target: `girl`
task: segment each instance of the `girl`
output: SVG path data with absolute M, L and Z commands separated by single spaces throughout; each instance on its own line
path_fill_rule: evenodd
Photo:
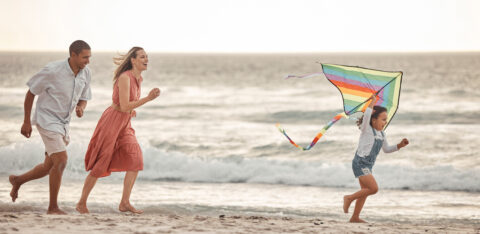
M 349 222 L 366 222 L 359 218 L 360 213 L 366 200 L 367 196 L 375 194 L 378 190 L 377 184 L 372 174 L 372 168 L 375 162 L 377 156 L 381 148 L 386 153 L 394 152 L 408 145 L 408 141 L 405 137 L 398 145 L 389 145 L 386 140 L 383 130 L 387 122 L 387 109 L 380 106 L 373 106 L 376 102 L 376 97 L 375 94 L 370 97 L 372 100 L 369 106 L 366 110 L 362 118 L 357 122 L 362 132 L 361 133 L 358 148 L 352 163 L 352 167 L 355 177 L 359 179 L 361 189 L 353 194 L 344 196 L 344 204 L 343 208 L 345 213 L 348 213 L 349 205 L 355 200 L 356 200 L 354 212 Z
M 80 213 L 89 213 L 86 204 L 88 196 L 95 184 L 98 178 L 108 176 L 111 172 L 126 171 L 122 198 L 118 209 L 122 212 L 129 211 L 135 213 L 143 213 L 143 211 L 135 209 L 129 202 L 130 194 L 137 176 L 139 170 L 143 170 L 143 158 L 141 150 L 135 136 L 135 132 L 130 123 L 131 118 L 136 116 L 135 108 L 139 107 L 156 98 L 160 95 L 160 90 L 157 88 L 152 89 L 147 97 L 140 98 L 140 87 L 143 80 L 141 73 L 147 69 L 148 61 L 148 56 L 142 48 L 138 47 L 133 47 L 125 56 L 114 59 L 115 63 L 120 66 L 115 70 L 114 83 L 114 88 L 112 98 L 113 104 L 105 110 L 100 119 L 88 147 L 85 158 L 85 166 L 87 171 L 91 171 L 85 181 L 81 197 L 76 206 L 76 210 Z

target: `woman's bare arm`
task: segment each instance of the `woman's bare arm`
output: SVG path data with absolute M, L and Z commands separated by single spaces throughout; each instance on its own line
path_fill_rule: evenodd
M 160 90 L 157 88 L 152 89 L 148 95 L 148 96 L 142 98 L 137 101 L 129 101 L 130 99 L 130 78 L 127 74 L 122 74 L 118 79 L 119 94 L 120 110 L 120 111 L 125 112 L 130 112 L 136 108 L 137 108 L 143 105 L 148 102 L 153 100 L 160 95 Z

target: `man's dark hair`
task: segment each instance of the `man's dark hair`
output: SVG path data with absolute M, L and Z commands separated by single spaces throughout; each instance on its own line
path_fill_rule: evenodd
M 83 49 L 91 50 L 90 46 L 84 41 L 82 40 L 76 40 L 70 45 L 69 50 L 69 54 L 71 55 L 73 51 L 76 55 L 80 54 Z

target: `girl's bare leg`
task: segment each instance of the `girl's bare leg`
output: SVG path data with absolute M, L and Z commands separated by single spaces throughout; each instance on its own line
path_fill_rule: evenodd
M 130 203 L 129 201 L 132 189 L 139 171 L 127 171 L 125 176 L 124 183 L 123 193 L 121 201 L 119 206 L 119 210 L 122 212 L 126 212 L 128 211 L 134 213 L 140 214 L 144 211 L 135 209 Z
M 370 188 L 369 185 L 365 183 L 363 179 L 359 179 L 359 183 L 360 183 L 362 189 L 370 189 L 371 193 L 372 191 L 374 193 L 364 196 L 361 197 L 356 200 L 354 212 L 350 220 L 350 222 L 359 222 L 364 223 L 365 221 L 359 218 L 360 213 L 368 196 L 371 195 L 375 194 L 378 190 L 378 187 L 375 180 L 373 176 L 371 176 L 374 182 L 370 181 Z
M 98 178 L 95 177 L 90 174 L 86 177 L 84 184 L 81 197 L 79 201 L 76 206 L 76 210 L 81 214 L 85 214 L 90 212 L 89 211 L 86 204 L 89 194 L 93 188 Z
M 359 215 L 361 211 L 366 200 L 367 196 L 375 194 L 378 190 L 378 186 L 373 175 L 369 174 L 371 175 L 360 176 L 359 181 L 361 189 L 355 193 L 350 195 L 344 196 L 344 212 L 348 214 L 348 209 L 351 203 L 357 199 L 354 213 L 351 218 L 350 222 L 364 222 L 363 220 L 359 219 Z

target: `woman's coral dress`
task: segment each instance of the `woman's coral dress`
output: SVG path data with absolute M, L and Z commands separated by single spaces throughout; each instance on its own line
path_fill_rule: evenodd
M 143 157 L 142 152 L 136 138 L 134 129 L 131 126 L 131 113 L 117 111 L 114 107 L 110 106 L 103 113 L 97 125 L 89 144 L 85 157 L 85 167 L 87 171 L 91 170 L 90 174 L 95 177 L 102 177 L 109 176 L 111 172 L 128 171 L 136 171 L 143 170 Z M 137 101 L 140 97 L 142 77 L 137 80 L 129 70 L 125 72 L 130 78 L 130 101 Z M 119 98 L 118 78 L 115 83 L 112 97 L 113 103 L 120 107 Z

